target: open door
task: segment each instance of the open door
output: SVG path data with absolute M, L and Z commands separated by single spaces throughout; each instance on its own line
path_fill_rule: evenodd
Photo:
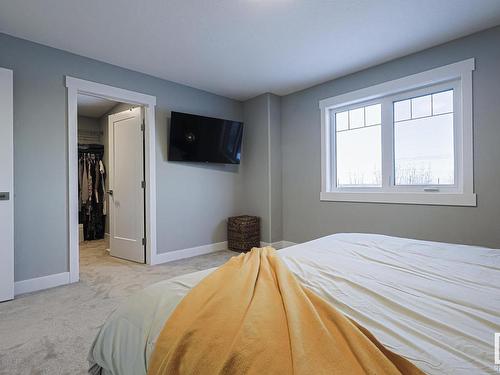
M 14 297 L 14 235 L 13 178 L 13 73 L 11 70 L 0 68 L 0 302 L 13 299 Z
M 110 253 L 113 256 L 145 264 L 145 253 L 144 176 L 144 151 L 143 110 L 139 107 L 126 111 L 109 116 L 109 126 L 108 130 L 109 144 L 109 186 L 108 195 L 109 199 Z

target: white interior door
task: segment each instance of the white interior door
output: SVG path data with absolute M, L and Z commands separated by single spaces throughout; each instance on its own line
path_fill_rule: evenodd
M 13 183 L 13 71 L 0 68 L 0 302 L 13 299 L 14 295 L 14 236 Z
M 138 107 L 133 109 L 109 116 L 109 195 L 110 252 L 112 256 L 143 263 L 145 262 L 144 217 L 144 190 L 143 185 L 144 177 L 143 144 L 143 132 L 141 128 L 143 116 L 142 108 Z

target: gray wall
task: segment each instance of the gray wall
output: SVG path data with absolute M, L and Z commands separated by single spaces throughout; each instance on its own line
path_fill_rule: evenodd
M 102 136 L 98 133 L 102 132 L 102 127 L 99 119 L 83 116 L 78 116 L 78 125 L 77 123 L 78 131 L 78 143 L 90 143 L 86 141 L 91 138 L 93 139 L 95 138 L 96 143 L 100 144 L 104 144 Z M 89 134 L 84 132 L 86 131 L 94 132 L 96 133 L 95 137 L 93 134 L 89 139 Z
M 337 232 L 363 232 L 378 233 L 422 239 L 500 247 L 500 46 L 500 27 L 489 30 L 430 49 L 292 94 L 282 98 L 282 113 L 283 196 L 284 240 L 300 242 Z M 474 106 L 474 155 L 475 189 L 478 199 L 478 207 L 456 207 L 334 202 L 320 202 L 320 113 L 318 107 L 319 100 L 465 59 L 476 57 L 476 70 L 473 74 Z
M 282 190 L 281 139 L 280 98 L 272 94 L 264 94 L 244 102 L 244 141 L 242 149 L 243 184 L 241 189 L 242 195 L 240 207 L 243 213 L 261 217 L 261 240 L 270 243 L 282 240 Z
M 0 34 L 0 66 L 14 70 L 14 80 L 15 240 L 15 281 L 23 280 L 68 271 L 67 165 L 66 130 L 66 92 L 63 76 L 68 75 L 157 96 L 156 124 L 157 168 L 157 206 L 158 252 L 164 252 L 206 244 L 225 240 L 225 217 L 239 213 L 236 208 L 241 174 L 238 167 L 230 167 L 167 162 L 167 123 L 171 109 L 181 111 L 242 121 L 243 117 L 242 103 L 181 85 L 40 45 Z
M 269 194 L 268 165 L 269 161 L 268 146 L 268 115 L 267 107 L 268 98 L 265 94 L 249 100 L 244 103 L 244 134 L 242 148 L 242 155 L 241 164 L 243 172 L 243 177 L 241 190 L 242 194 L 242 199 L 240 205 L 242 213 L 261 217 L 261 241 L 270 242 L 269 221 Z
M 271 222 L 271 242 L 274 242 L 283 240 L 282 215 L 282 167 L 281 144 L 281 98 L 275 95 L 269 94 L 268 110 L 269 112 L 269 120 L 270 172 Z

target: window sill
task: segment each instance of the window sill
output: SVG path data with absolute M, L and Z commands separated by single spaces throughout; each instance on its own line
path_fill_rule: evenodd
M 396 193 L 378 192 L 320 192 L 320 201 L 354 202 L 375 203 L 408 204 L 427 205 L 462 206 L 477 206 L 476 194 L 472 193 L 418 193 L 414 192 L 408 193 L 400 192 Z

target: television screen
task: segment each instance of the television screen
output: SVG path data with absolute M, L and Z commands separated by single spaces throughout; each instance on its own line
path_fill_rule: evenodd
M 168 161 L 208 162 L 213 163 L 236 164 L 240 164 L 240 155 L 243 127 L 243 123 L 234 121 L 207 117 L 177 112 L 171 112 L 170 137 L 168 155 Z

